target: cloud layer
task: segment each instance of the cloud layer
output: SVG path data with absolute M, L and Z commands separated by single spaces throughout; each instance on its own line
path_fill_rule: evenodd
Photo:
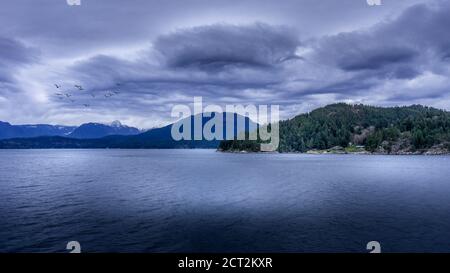
M 51 26 L 60 16 L 55 13 L 50 14 L 47 21 L 39 17 L 34 25 L 25 20 L 16 24 L 13 32 L 0 28 L 0 119 L 18 123 L 39 122 L 77 124 L 88 121 L 107 122 L 111 120 L 120 120 L 131 125 L 148 128 L 169 122 L 171 106 L 181 103 L 191 103 L 194 96 L 203 96 L 206 103 L 227 104 L 280 104 L 283 119 L 329 103 L 340 101 L 381 105 L 400 105 L 418 103 L 450 109 L 450 96 L 448 90 L 450 75 L 450 37 L 448 33 L 450 6 L 446 1 L 413 1 L 401 9 L 393 2 L 386 2 L 385 6 L 394 10 L 375 10 L 361 2 L 361 6 L 345 0 L 334 12 L 349 13 L 355 16 L 335 19 L 331 13 L 315 27 L 299 23 L 289 7 L 303 8 L 300 13 L 311 22 L 317 19 L 308 15 L 308 11 L 321 13 L 321 5 L 313 1 L 301 0 L 301 5 L 296 1 L 286 1 L 286 7 L 282 7 L 285 16 L 274 18 L 253 16 L 251 20 L 247 20 L 253 8 L 262 14 L 277 7 L 274 1 L 265 6 L 256 1 L 247 1 L 241 8 L 247 16 L 235 17 L 236 10 L 227 13 L 228 4 L 218 0 L 214 5 L 222 8 L 223 13 L 197 1 L 186 7 L 186 15 L 171 1 L 157 4 L 166 17 L 153 10 L 155 24 L 147 24 L 141 9 L 132 10 L 135 17 L 126 19 L 116 1 L 110 1 L 109 11 L 115 19 L 99 10 L 107 4 L 94 4 L 79 13 L 75 10 L 66 11 L 71 16 L 79 16 L 72 22 Z M 203 17 L 191 16 L 194 8 L 222 17 L 223 21 Z M 171 30 L 161 26 L 168 17 L 177 27 Z M 46 23 L 50 25 L 39 32 L 29 30 Z M 50 6 L 54 13 L 67 7 Z M 73 85 L 83 85 L 84 91 L 77 90 Z M 336 2 L 325 1 L 324 8 Z M 55 95 L 55 93 L 70 94 L 70 97 Z M 65 33 L 62 27 L 70 27 L 71 31 Z M 63 86 L 55 90 L 54 82 Z M 149 3 L 141 2 L 143 10 Z M 130 12 L 131 7 L 122 8 Z M 101 13 L 94 19 L 95 12 Z M 393 15 L 386 17 L 380 13 Z M 368 25 L 367 18 L 373 20 Z
M 27 47 L 23 44 L 16 40 L 0 36 L 0 82 L 7 83 L 11 83 L 13 79 L 12 78 L 14 74 L 14 69 L 17 69 L 18 67 L 38 61 L 38 55 L 37 51 Z
M 221 69 L 225 68 L 226 66 L 273 67 L 295 56 L 295 52 L 298 45 L 298 39 L 294 33 L 283 27 L 276 27 L 264 24 L 257 24 L 244 26 L 240 26 L 220 24 L 193 28 L 184 30 L 180 30 L 171 34 L 159 37 L 155 44 L 155 49 L 160 51 L 168 65 L 173 68 L 183 67 L 188 68 Z

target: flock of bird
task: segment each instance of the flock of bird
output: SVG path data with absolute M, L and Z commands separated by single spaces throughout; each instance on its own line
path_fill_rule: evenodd
M 61 92 L 63 91 L 55 93 L 55 94 L 60 100 L 64 100 L 65 99 L 69 100 L 71 103 L 75 103 L 76 101 L 77 100 L 73 99 L 73 94 L 69 92 Z M 114 91 L 108 91 L 102 95 L 106 98 L 106 99 L 116 95 L 120 94 L 120 92 L 116 90 L 112 90 Z M 79 91 L 84 91 L 85 89 L 80 85 L 74 85 L 75 88 Z M 62 85 L 58 84 L 54 84 L 57 90 L 62 90 Z M 81 105 L 85 107 L 86 108 L 88 108 L 92 105 L 85 103 Z M 92 92 L 90 94 L 92 98 L 96 98 L 98 96 Z M 116 85 L 118 89 L 121 85 L 122 84 L 118 83 Z

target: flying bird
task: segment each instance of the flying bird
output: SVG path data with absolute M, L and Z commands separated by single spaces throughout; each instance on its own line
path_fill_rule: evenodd
M 75 87 L 81 91 L 84 90 L 82 86 L 80 85 L 74 85 L 74 87 Z
M 73 95 L 67 93 L 64 95 L 68 98 L 72 96 Z
M 62 85 L 54 84 L 57 89 L 59 89 L 61 86 Z
M 83 106 L 87 108 L 88 107 L 90 107 L 90 105 L 88 104 L 83 104 Z

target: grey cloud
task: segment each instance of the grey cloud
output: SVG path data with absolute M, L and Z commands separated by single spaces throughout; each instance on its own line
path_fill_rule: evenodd
M 241 90 L 247 88 L 265 88 L 283 81 L 283 75 L 282 64 L 296 60 L 295 51 L 299 43 L 298 39 L 291 29 L 281 26 L 272 26 L 265 24 L 256 24 L 240 26 L 234 25 L 220 24 L 181 30 L 174 33 L 161 36 L 154 42 L 154 47 L 141 51 L 139 57 L 132 61 L 105 55 L 99 55 L 77 63 L 70 68 L 70 74 L 86 85 L 96 89 L 107 89 L 113 87 L 116 82 L 126 83 L 127 93 L 144 93 L 175 89 L 189 90 L 190 94 L 206 89 L 210 89 L 210 96 L 217 96 L 230 94 L 230 90 Z M 222 93 L 215 90 L 228 89 Z
M 239 25 L 216 24 L 183 29 L 161 36 L 154 41 L 152 48 L 142 51 L 140 56 L 132 61 L 104 55 L 97 56 L 72 67 L 73 73 L 87 85 L 99 90 L 111 88 L 115 82 L 123 82 L 126 94 L 114 106 L 129 108 L 136 112 L 144 112 L 149 105 L 155 106 L 160 97 L 167 106 L 200 95 L 208 102 L 221 102 L 235 100 L 247 103 L 254 101 L 261 103 L 282 103 L 286 106 L 312 100 L 313 95 L 339 98 L 357 98 L 367 102 L 372 95 L 387 102 L 393 99 L 402 99 L 407 103 L 408 99 L 437 98 L 442 91 L 430 92 L 419 91 L 415 94 L 403 94 L 397 91 L 393 94 L 383 86 L 391 81 L 398 81 L 398 85 L 389 88 L 405 88 L 403 81 L 415 79 L 427 71 L 433 71 L 437 69 L 444 53 L 445 38 L 421 40 L 431 32 L 439 33 L 438 27 L 442 29 L 442 11 L 426 5 L 419 5 L 406 10 L 400 17 L 363 30 L 338 34 L 320 38 L 312 42 L 306 41 L 300 42 L 292 30 L 286 27 L 263 24 Z M 313 51 L 302 58 L 296 57 L 298 46 L 309 46 Z M 413 19 L 422 22 L 422 26 L 405 31 L 404 25 L 412 24 Z M 310 79 L 306 81 L 295 82 L 299 77 Z M 415 93 L 414 88 L 403 92 Z M 147 98 L 140 103 L 137 97 Z M 449 6 L 443 5 L 445 9 L 450 12 Z M 105 102 L 100 107 L 109 107 Z
M 19 42 L 10 38 L 0 37 L 0 52 L 1 56 L 0 60 L 0 64 L 6 65 L 6 64 L 10 65 L 27 63 L 35 60 L 35 51 L 28 48 L 26 46 Z
M 26 65 L 35 63 L 39 61 L 39 54 L 38 50 L 31 48 L 25 46 L 25 45 L 18 41 L 0 36 L 0 96 L 4 96 L 12 93 L 16 93 L 21 91 L 16 85 L 18 79 L 15 78 L 15 75 L 18 69 Z
M 36 62 L 36 53 L 15 40 L 21 40 L 37 46 L 46 52 L 43 66 L 28 72 L 33 77 L 35 70 L 44 72 L 20 88 L 31 90 L 27 94 L 35 94 L 29 87 L 41 87 L 36 97 L 45 101 L 43 94 L 48 91 L 49 104 L 41 106 L 44 117 L 51 119 L 60 114 L 59 122 L 72 118 L 90 121 L 94 118 L 123 119 L 149 123 L 148 117 L 160 121 L 169 118 L 171 104 L 192 102 L 192 97 L 201 95 L 208 103 L 278 103 L 292 115 L 298 113 L 296 105 L 302 105 L 300 109 L 308 109 L 338 100 L 352 100 L 380 104 L 417 102 L 424 98 L 439 100 L 440 94 L 445 93 L 445 79 L 449 78 L 450 37 L 446 28 L 450 23 L 450 7 L 443 1 L 431 1 L 436 4 L 417 5 L 407 9 L 394 19 L 380 20 L 388 11 L 400 14 L 399 1 L 387 1 L 383 7 L 368 7 L 364 3 L 348 0 L 338 1 L 286 0 L 281 8 L 279 2 L 254 0 L 242 1 L 213 1 L 193 0 L 182 2 L 169 0 L 164 2 L 139 0 L 123 7 L 123 1 L 92 1 L 78 8 L 69 7 L 63 2 L 58 5 L 50 5 L 45 11 L 37 5 L 18 5 L 8 3 L 6 8 L 12 15 L 0 10 L 0 22 L 12 22 L 19 12 L 27 15 L 11 28 L 0 26 L 0 36 L 8 33 L 15 38 L 0 40 L 0 79 L 11 81 L 15 69 Z M 82 84 L 86 92 L 72 91 L 77 102 L 72 104 L 67 100 L 59 100 L 46 86 L 56 81 L 72 89 L 74 84 Z M 107 99 L 101 98 L 106 91 L 116 89 L 117 82 L 121 82 L 120 94 Z M 3 95 L 3 100 L 18 101 L 24 96 Z M 80 110 L 80 103 L 88 103 L 92 108 Z M 360 27 L 375 21 L 381 22 L 373 27 Z M 4 84 L 0 83 L 0 89 L 6 86 L 12 90 L 14 83 Z M 302 57 L 300 47 L 309 49 Z M 97 98 L 91 98 L 90 93 L 97 93 Z M 252 23 L 259 20 L 266 23 Z
M 374 70 L 377 75 L 384 77 L 412 78 L 420 74 L 420 70 L 433 69 L 435 64 L 448 56 L 448 49 L 450 45 L 450 35 L 448 35 L 448 27 L 450 23 L 450 5 L 440 0 L 435 6 L 422 4 L 414 6 L 408 9 L 397 19 L 384 22 L 363 31 L 344 33 L 320 39 L 314 46 L 316 58 L 322 62 L 330 64 L 347 71 L 353 71 Z M 432 62 L 428 67 L 423 65 L 436 56 L 436 62 Z
M 222 68 L 228 66 L 238 66 L 271 67 L 290 59 L 295 58 L 295 51 L 299 43 L 298 39 L 292 30 L 282 27 L 271 26 L 266 24 L 257 24 L 246 26 L 242 26 L 219 24 L 204 26 L 181 30 L 174 33 L 162 36 L 155 42 L 155 47 L 164 57 L 169 67 L 177 68 L 182 67 L 198 67 L 213 70 Z
M 309 92 L 311 94 L 345 94 L 350 95 L 355 94 L 359 92 L 366 91 L 376 86 L 376 83 L 368 81 L 367 79 L 360 77 L 356 77 L 351 79 L 332 83 L 326 86 L 315 89 L 310 89 Z
M 406 40 L 404 44 L 394 45 L 389 37 L 380 38 L 379 34 L 370 32 L 362 33 L 358 32 L 352 33 L 345 33 L 322 39 L 315 47 L 315 59 L 322 63 L 334 66 L 345 71 L 352 72 L 369 72 L 373 75 L 377 75 L 383 77 L 398 77 L 403 78 L 417 75 L 417 73 L 412 73 L 415 62 L 419 57 L 421 51 L 412 48 Z
M 68 6 L 65 0 L 16 0 L 12 1 L 2 1 L 0 12 L 0 35 L 9 35 L 40 45 L 46 55 L 53 57 L 81 55 L 86 52 L 92 53 L 110 46 L 119 47 L 132 46 L 179 27 L 187 27 L 225 22 L 235 24 L 247 24 L 257 21 L 295 26 L 299 26 L 306 32 L 315 35 L 321 35 L 325 32 L 331 33 L 349 26 L 357 29 L 359 23 L 373 23 L 386 14 L 401 10 L 407 5 L 421 0 L 382 0 L 390 2 L 382 8 L 373 9 L 364 4 L 364 0 L 283 0 L 282 4 L 275 0 L 212 0 L 135 0 L 131 1 L 115 0 L 83 0 L 80 6 Z
M 37 50 L 27 47 L 20 42 L 13 39 L 2 37 L 0 35 L 0 66 L 1 76 L 5 80 L 9 79 L 8 75 L 13 74 L 13 69 L 26 64 L 33 63 L 38 61 L 38 54 Z
M 392 64 L 395 64 L 412 61 L 417 54 L 415 51 L 407 48 L 377 48 L 373 50 L 366 48 L 366 49 L 355 52 L 350 53 L 338 59 L 338 66 L 343 69 L 348 71 L 365 70 L 374 70 L 382 68 Z

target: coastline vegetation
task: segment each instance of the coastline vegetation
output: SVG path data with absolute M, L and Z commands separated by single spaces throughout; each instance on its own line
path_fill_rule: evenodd
M 280 144 L 277 152 L 288 153 L 292 152 L 309 153 L 365 153 L 388 154 L 447 154 L 450 150 L 450 112 L 429 107 L 418 105 L 385 108 L 358 104 L 354 105 L 339 103 L 317 109 L 309 113 L 299 115 L 291 119 L 280 122 Z M 219 151 L 242 151 L 255 152 L 259 151 L 259 141 L 249 141 L 232 140 L 220 142 Z

